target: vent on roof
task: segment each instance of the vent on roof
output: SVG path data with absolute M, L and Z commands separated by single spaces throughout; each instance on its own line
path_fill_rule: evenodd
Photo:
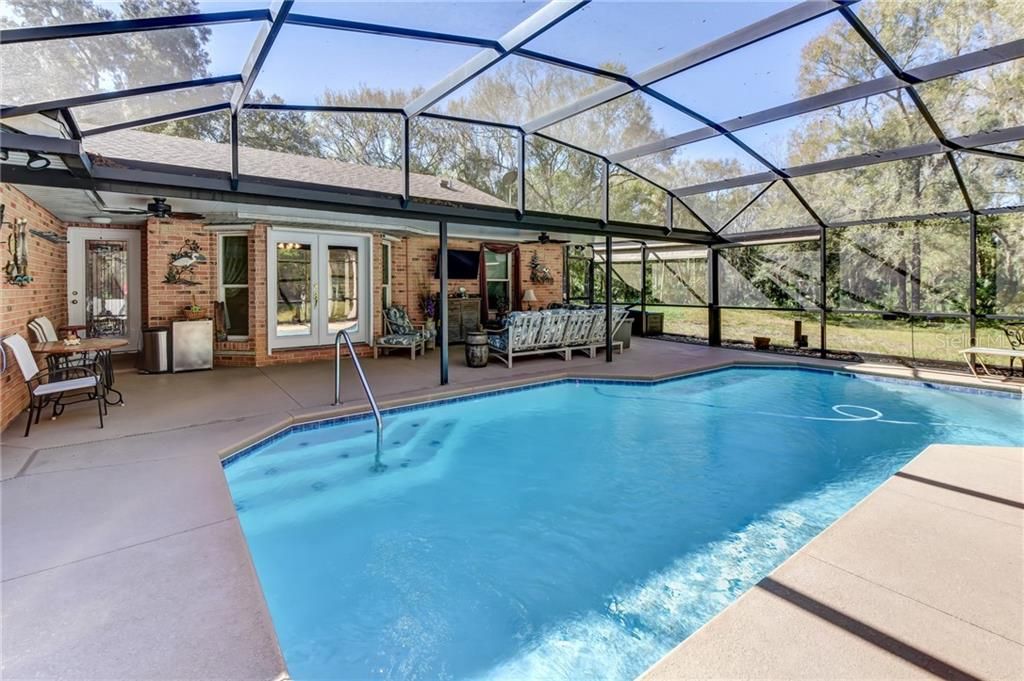
M 440 178 L 439 181 L 440 187 L 444 189 L 454 190 L 455 189 L 453 181 L 447 178 Z

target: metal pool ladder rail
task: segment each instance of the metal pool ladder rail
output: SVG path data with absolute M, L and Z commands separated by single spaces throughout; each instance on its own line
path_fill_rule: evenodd
M 335 341 L 335 398 L 333 404 L 337 405 L 341 404 L 341 340 L 345 341 L 358 376 L 370 405 L 376 423 L 376 448 L 375 461 L 371 471 L 378 472 L 385 470 L 386 466 L 381 461 L 383 433 L 382 417 L 380 411 L 356 353 L 347 330 L 343 329 L 336 334 Z

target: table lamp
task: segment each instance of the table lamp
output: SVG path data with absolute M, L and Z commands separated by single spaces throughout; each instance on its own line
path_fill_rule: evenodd
M 527 289 L 523 296 L 523 302 L 527 304 L 527 310 L 530 311 L 532 310 L 532 303 L 537 302 L 537 297 L 532 289 Z

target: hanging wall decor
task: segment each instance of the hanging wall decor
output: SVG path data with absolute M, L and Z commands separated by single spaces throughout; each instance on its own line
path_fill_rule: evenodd
M 530 261 L 530 279 L 532 283 L 542 284 L 551 283 L 555 280 L 549 268 L 540 262 L 538 254 L 535 250 Z
M 27 286 L 32 281 L 32 277 L 28 274 L 28 235 L 27 220 L 23 218 L 16 219 L 13 223 L 4 222 L 3 218 L 5 206 L 0 203 L 0 226 L 10 226 L 12 230 L 7 239 L 7 248 L 9 255 L 9 260 L 4 269 L 8 283 L 21 287 Z
M 194 240 L 186 239 L 184 245 L 176 252 L 169 254 L 169 265 L 163 283 L 191 286 L 198 285 L 199 282 L 189 278 L 195 276 L 195 267 L 206 262 L 206 257 L 201 253 L 202 249 L 198 242 Z

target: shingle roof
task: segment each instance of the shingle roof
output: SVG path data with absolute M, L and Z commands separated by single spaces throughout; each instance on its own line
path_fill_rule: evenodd
M 395 194 L 401 194 L 403 181 L 401 169 L 383 168 L 239 146 L 239 166 L 241 174 Z M 230 145 L 213 142 L 133 130 L 122 130 L 85 138 L 84 147 L 89 153 L 108 159 L 119 159 L 184 166 L 230 173 L 231 161 Z M 511 207 L 498 198 L 458 180 L 444 178 L 448 187 L 442 186 L 442 178 L 413 172 L 410 177 L 410 189 L 413 196 L 435 201 L 468 203 L 492 206 Z

